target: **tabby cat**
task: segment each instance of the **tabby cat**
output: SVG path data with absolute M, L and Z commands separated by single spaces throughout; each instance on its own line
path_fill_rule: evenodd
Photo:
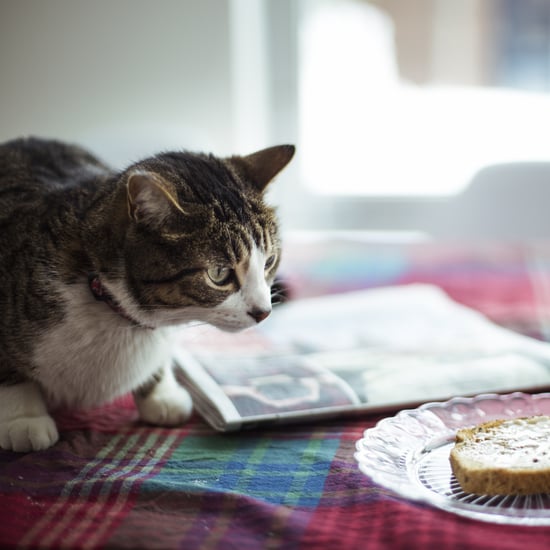
M 31 138 L 11 141 L 0 146 L 0 448 L 23 452 L 48 448 L 58 440 L 58 430 L 49 412 L 55 407 L 86 408 L 101 404 L 132 391 L 142 421 L 167 426 L 185 422 L 193 407 L 188 393 L 177 383 L 172 368 L 170 337 L 176 326 L 192 321 L 206 322 L 230 332 L 248 328 L 265 319 L 271 311 L 270 288 L 281 256 L 276 213 L 262 200 L 267 183 L 293 158 L 294 146 L 275 146 L 249 155 L 224 158 L 187 152 L 167 152 L 145 159 L 118 173 L 82 148 L 56 141 Z

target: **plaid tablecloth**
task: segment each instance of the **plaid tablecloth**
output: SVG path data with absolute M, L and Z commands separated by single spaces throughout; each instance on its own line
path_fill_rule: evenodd
M 214 549 L 307 548 L 406 548 L 547 549 L 550 543 L 550 528 L 505 526 L 471 520 L 425 506 L 401 500 L 360 473 L 353 458 L 355 443 L 365 428 L 374 426 L 381 417 L 369 416 L 223 435 L 213 431 L 198 417 L 180 429 L 159 429 L 140 424 L 130 397 L 98 410 L 57 416 L 62 432 L 61 441 L 48 451 L 26 454 L 0 452 L 0 548 L 210 548 Z M 290 250 L 283 268 L 294 296 L 418 281 L 438 284 L 458 301 L 476 307 L 503 325 L 543 339 L 548 334 L 550 306 L 550 245 L 439 245 L 435 244 L 393 245 L 335 242 L 299 245 Z

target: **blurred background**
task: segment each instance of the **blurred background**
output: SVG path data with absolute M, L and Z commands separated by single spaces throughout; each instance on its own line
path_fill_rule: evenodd
M 250 152 L 276 143 L 295 143 L 299 149 L 294 162 L 279 178 L 269 197 L 279 208 L 285 229 L 329 229 L 389 231 L 447 236 L 534 237 L 550 235 L 550 138 L 550 1 L 544 0 L 72 0 L 0 0 L 0 141 L 31 134 L 82 143 L 119 169 L 141 157 L 170 148 L 206 151 L 221 155 Z

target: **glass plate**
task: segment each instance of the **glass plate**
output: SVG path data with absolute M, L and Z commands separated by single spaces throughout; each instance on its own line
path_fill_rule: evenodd
M 486 394 L 471 398 L 454 398 L 446 402 L 437 402 L 425 404 L 414 410 L 405 410 L 390 418 L 383 419 L 373 428 L 366 430 L 362 439 L 357 442 L 355 457 L 358 462 L 360 470 L 378 484 L 406 499 L 427 503 L 444 510 L 474 519 L 499 523 L 529 525 L 550 525 L 550 495 L 516 496 L 479 496 L 463 492 L 451 471 L 449 456 L 457 429 L 474 425 L 491 420 L 544 414 L 550 416 L 550 393 L 536 394 L 513 393 L 508 395 Z

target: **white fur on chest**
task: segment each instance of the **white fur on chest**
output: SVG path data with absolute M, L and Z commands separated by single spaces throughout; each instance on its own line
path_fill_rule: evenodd
M 107 402 L 136 388 L 148 380 L 154 373 L 171 360 L 170 329 L 160 329 L 152 330 L 134 327 L 105 304 L 94 299 L 86 285 L 60 286 L 66 306 L 65 319 L 42 335 L 34 348 L 33 363 L 36 367 L 33 376 L 41 385 L 49 402 L 54 406 L 59 405 L 82 408 L 86 408 Z

